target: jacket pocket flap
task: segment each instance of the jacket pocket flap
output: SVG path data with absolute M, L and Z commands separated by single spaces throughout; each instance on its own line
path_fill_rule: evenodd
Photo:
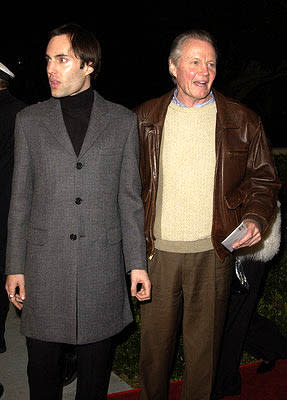
M 108 156 L 117 155 L 121 154 L 121 148 L 119 147 L 107 147 L 103 148 L 100 148 L 99 150 L 99 154 L 104 156 Z
M 235 209 L 241 205 L 243 201 L 242 195 L 240 191 L 238 190 L 234 190 L 233 192 L 225 196 L 225 201 L 229 209 Z

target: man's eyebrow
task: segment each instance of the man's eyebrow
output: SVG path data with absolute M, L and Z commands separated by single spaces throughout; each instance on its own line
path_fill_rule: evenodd
M 67 54 L 58 54 L 54 56 L 54 58 L 65 57 L 69 57 L 69 55 Z M 46 58 L 50 58 L 52 57 L 47 54 L 46 55 Z

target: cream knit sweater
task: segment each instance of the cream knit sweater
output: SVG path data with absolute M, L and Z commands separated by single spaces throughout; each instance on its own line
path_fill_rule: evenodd
M 173 103 L 169 104 L 164 126 L 161 147 L 159 179 L 159 183 L 156 207 L 156 215 L 154 233 L 156 239 L 155 246 L 159 250 L 184 253 L 206 251 L 212 249 L 211 235 L 213 208 L 213 197 L 215 162 L 215 136 L 216 114 L 216 103 L 214 102 L 205 106 L 197 108 L 184 108 Z

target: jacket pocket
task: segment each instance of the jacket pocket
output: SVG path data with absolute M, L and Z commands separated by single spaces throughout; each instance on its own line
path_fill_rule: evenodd
M 242 216 L 241 207 L 243 200 L 242 194 L 240 190 L 239 191 L 238 189 L 233 191 L 229 194 L 225 196 L 225 202 L 229 210 L 229 217 L 231 226 L 236 226 L 241 222 Z
M 234 150 L 228 150 L 226 151 L 226 155 L 230 158 L 244 158 L 246 159 L 248 155 L 248 149 L 244 148 L 240 149 Z
M 243 200 L 242 194 L 240 190 L 239 189 L 235 189 L 230 193 L 225 196 L 225 201 L 227 205 L 228 208 L 234 210 L 240 206 L 242 204 Z
M 121 148 L 119 147 L 104 147 L 99 149 L 99 155 L 103 156 L 107 156 L 120 155 L 121 153 Z

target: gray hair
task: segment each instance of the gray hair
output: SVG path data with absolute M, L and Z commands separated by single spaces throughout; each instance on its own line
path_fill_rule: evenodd
M 195 39 L 204 41 L 210 43 L 213 47 L 215 51 L 216 55 L 216 59 L 218 56 L 218 52 L 215 40 L 212 35 L 208 32 L 204 30 L 190 30 L 179 35 L 174 39 L 171 45 L 169 57 L 169 61 L 170 60 L 176 65 L 181 55 L 182 46 L 186 40 L 191 39 Z

